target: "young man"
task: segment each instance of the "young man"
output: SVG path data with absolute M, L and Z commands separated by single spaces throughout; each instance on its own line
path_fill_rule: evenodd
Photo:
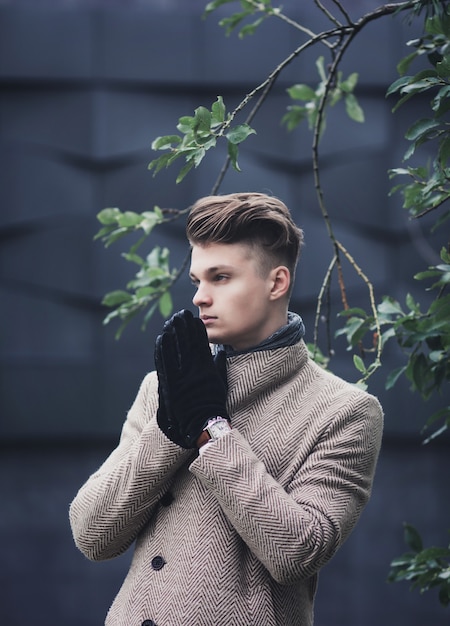
M 192 207 L 187 224 L 187 235 L 192 247 L 191 277 L 196 289 L 193 300 L 200 317 L 186 311 L 177 312 L 165 325 L 155 344 L 156 371 L 147 375 L 128 414 L 118 447 L 80 490 L 71 505 L 70 517 L 76 545 L 90 560 L 104 560 L 120 555 L 135 541 L 133 560 L 128 574 L 105 620 L 111 626 L 311 626 L 318 572 L 349 535 L 369 497 L 381 440 L 382 411 L 377 399 L 321 369 L 308 358 L 301 317 L 287 310 L 302 236 L 282 201 L 264 194 L 240 193 L 203 198 Z

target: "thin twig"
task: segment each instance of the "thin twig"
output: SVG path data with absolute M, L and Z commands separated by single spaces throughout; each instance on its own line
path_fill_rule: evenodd
M 321 312 L 322 304 L 326 291 L 329 287 L 333 270 L 338 256 L 334 255 L 330 263 L 323 280 L 318 296 L 317 300 L 314 327 L 313 337 L 314 345 L 314 353 L 318 343 L 318 339 L 319 327 Z
M 320 177 L 319 162 L 319 153 L 318 149 L 326 102 L 331 88 L 334 83 L 338 67 L 348 47 L 353 39 L 360 30 L 377 16 L 384 15 L 399 9 L 399 5 L 387 5 L 363 17 L 358 22 L 349 24 L 345 32 L 341 31 L 341 37 L 347 36 L 345 40 L 341 40 L 339 49 L 335 53 L 325 86 L 324 92 L 320 101 L 315 125 L 312 150 L 313 154 L 313 167 L 315 186 L 320 209 L 331 241 L 335 251 L 331 268 L 337 265 L 338 273 L 338 279 L 344 310 L 349 308 L 343 274 L 338 251 L 341 251 L 368 288 L 370 305 L 375 322 L 376 332 L 376 352 L 375 367 L 379 365 L 381 357 L 382 345 L 382 339 L 380 325 L 374 296 L 373 285 L 342 244 L 335 237 L 329 215 L 325 205 Z M 318 310 L 320 310 L 324 292 L 321 290 L 319 297 Z M 401 3 L 403 8 L 411 3 Z M 329 279 L 327 275 L 324 285 L 328 283 Z
M 282 13 L 280 9 L 272 9 L 272 11 L 266 11 L 263 7 L 261 10 L 261 3 L 256 0 L 248 0 L 249 3 L 258 11 L 266 14 L 266 17 L 275 17 L 283 21 L 296 29 L 312 38 L 316 36 L 316 33 L 315 33 L 303 25 Z M 327 41 L 323 41 L 324 45 L 329 45 Z
M 348 32 L 349 28 L 345 26 L 339 29 L 333 29 L 320 33 L 298 47 L 281 62 L 269 75 L 265 80 L 246 95 L 233 111 L 218 133 L 218 137 L 223 136 L 238 113 L 254 98 L 256 94 L 265 89 L 268 85 L 272 85 L 284 69 L 300 54 L 310 47 L 323 40 L 335 37 Z
M 447 196 L 447 197 L 440 201 L 436 204 L 428 208 L 413 216 L 414 219 L 418 219 L 421 218 L 437 209 L 441 206 L 446 202 L 448 201 L 450 196 Z M 449 192 L 444 192 L 447 193 Z
M 337 258 L 338 274 L 338 282 L 340 290 L 341 295 L 341 299 L 344 310 L 348 310 L 350 308 L 348 303 L 345 284 L 343 270 L 341 265 L 339 254 Z M 341 243 L 337 240 L 333 242 L 339 249 L 339 243 Z
M 320 11 L 324 13 L 328 19 L 338 27 L 341 27 L 342 25 L 334 15 L 324 7 L 320 0 L 314 0 L 314 4 L 318 7 Z M 348 23 L 350 24 L 351 22 L 348 18 Z
M 331 0 L 342 13 L 346 19 L 349 24 L 351 23 L 351 19 L 348 13 L 340 1 L 336 0 Z
M 366 285 L 368 289 L 371 308 L 374 315 L 374 320 L 376 331 L 378 337 L 377 344 L 376 359 L 379 361 L 381 357 L 382 346 L 381 329 L 377 313 L 376 302 L 375 300 L 373 284 L 362 270 L 353 257 L 346 249 L 341 242 L 337 241 L 336 244 L 350 263 L 353 268 Z

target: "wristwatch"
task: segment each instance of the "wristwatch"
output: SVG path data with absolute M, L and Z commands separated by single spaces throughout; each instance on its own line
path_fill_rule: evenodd
M 199 448 L 205 444 L 210 441 L 214 441 L 218 439 L 226 434 L 231 430 L 231 426 L 229 422 L 226 418 L 220 416 L 216 416 L 209 419 L 203 431 L 199 437 L 197 441 L 197 446 Z

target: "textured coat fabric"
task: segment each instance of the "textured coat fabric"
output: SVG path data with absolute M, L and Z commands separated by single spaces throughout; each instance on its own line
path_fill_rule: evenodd
M 104 560 L 120 555 L 135 541 L 134 554 L 130 570 L 106 617 L 107 626 L 183 626 L 311 626 L 318 572 L 349 535 L 369 497 L 382 434 L 382 411 L 377 399 L 321 369 L 309 359 L 303 340 L 294 346 L 228 357 L 229 411 L 234 429 L 199 455 L 196 451 L 182 449 L 168 440 L 156 425 L 157 379 L 154 371 L 146 376 L 124 425 L 119 445 L 80 490 L 70 507 L 70 518 L 76 545 L 90 560 Z

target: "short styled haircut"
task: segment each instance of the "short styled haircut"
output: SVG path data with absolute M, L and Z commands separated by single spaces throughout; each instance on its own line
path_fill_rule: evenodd
M 267 273 L 278 265 L 285 265 L 291 274 L 291 289 L 294 281 L 296 267 L 303 241 L 303 232 L 294 222 L 287 206 L 278 198 L 261 193 L 243 192 L 225 195 L 207 196 L 196 201 L 189 212 L 186 227 L 186 233 L 190 244 L 203 246 L 213 243 L 246 243 L 255 250 L 263 272 Z

